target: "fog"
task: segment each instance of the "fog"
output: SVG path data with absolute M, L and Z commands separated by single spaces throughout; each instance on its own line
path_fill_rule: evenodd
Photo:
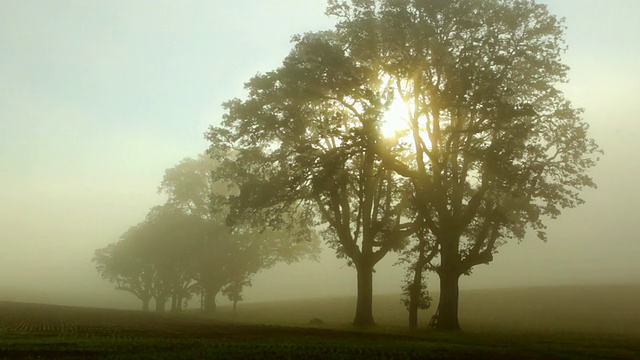
M 91 261 L 93 251 L 117 240 L 128 227 L 141 221 L 150 207 L 165 201 L 156 191 L 164 172 L 186 156 L 194 157 L 208 147 L 202 135 L 209 124 L 217 124 L 222 114 L 221 102 L 243 95 L 243 84 L 253 75 L 276 68 L 292 47 L 289 41 L 292 34 L 329 28 L 333 22 L 324 16 L 325 0 L 223 1 L 160 1 L 111 2 L 10 0 L 0 2 L 0 176 L 0 300 L 9 300 L 139 308 L 139 301 L 129 294 L 113 290 L 113 285 L 101 279 Z M 510 243 L 501 248 L 492 265 L 476 267 L 472 276 L 462 278 L 462 289 L 575 284 L 640 284 L 640 243 L 636 226 L 640 205 L 640 191 L 635 187 L 640 173 L 640 126 L 637 109 L 640 80 L 639 1 L 548 0 L 550 12 L 566 17 L 568 52 L 563 59 L 570 66 L 569 83 L 561 87 L 576 106 L 586 108 L 585 117 L 591 125 L 591 134 L 606 153 L 592 173 L 599 189 L 584 192 L 585 205 L 564 211 L 557 221 L 549 221 L 549 242 L 543 243 L 532 234 L 522 244 Z M 280 265 L 257 276 L 243 298 L 248 301 L 344 295 L 355 295 L 355 272 L 327 248 L 318 263 L 305 262 L 289 266 Z M 375 267 L 375 293 L 398 293 L 404 270 L 394 266 L 391 256 Z M 437 288 L 437 278 L 430 277 L 429 288 Z

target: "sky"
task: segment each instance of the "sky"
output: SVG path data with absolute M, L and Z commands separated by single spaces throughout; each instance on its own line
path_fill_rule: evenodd
M 124 307 L 137 305 L 133 296 L 113 290 L 112 285 L 100 279 L 90 260 L 94 250 L 113 242 L 130 226 L 142 220 L 150 207 L 164 201 L 156 191 L 164 172 L 185 157 L 193 157 L 208 148 L 202 134 L 222 117 L 221 102 L 244 95 L 243 84 L 253 75 L 276 68 L 291 49 L 291 35 L 330 28 L 333 22 L 324 16 L 325 0 L 150 1 L 0 0 L 0 300 L 13 300 Z M 636 111 L 640 89 L 640 2 L 633 0 L 546 0 L 551 12 L 566 18 L 568 51 L 563 60 L 570 66 L 569 83 L 561 86 L 575 106 L 585 108 L 584 118 L 591 124 L 591 133 L 606 153 L 592 173 L 599 189 L 584 191 L 585 205 L 565 211 L 558 220 L 549 222 L 549 242 L 543 243 L 531 234 L 523 243 L 505 244 L 491 265 L 476 267 L 472 276 L 463 278 L 462 289 L 577 284 L 629 283 L 640 284 L 640 241 L 636 225 L 640 208 L 640 192 L 636 187 L 640 171 L 640 121 Z M 282 265 L 258 275 L 244 297 L 247 301 L 355 294 L 355 273 L 327 249 L 318 263 L 306 262 L 290 266 Z M 374 291 L 381 293 L 398 292 L 403 272 L 390 257 L 377 266 Z M 437 278 L 430 277 L 430 288 L 437 288 Z

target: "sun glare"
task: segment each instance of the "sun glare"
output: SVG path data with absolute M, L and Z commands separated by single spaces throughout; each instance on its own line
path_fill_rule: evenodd
M 381 122 L 381 131 L 384 138 L 391 141 L 390 144 L 413 144 L 410 128 L 409 118 L 410 118 L 411 105 L 408 105 L 400 99 L 400 96 L 396 96 L 394 101 L 384 115 Z M 420 129 L 419 133 L 422 143 L 425 145 L 427 149 L 431 149 L 431 143 L 428 135 L 424 129 Z
M 406 134 L 409 128 L 406 104 L 401 99 L 396 98 L 384 115 L 382 120 L 381 129 L 382 133 L 385 138 L 397 138 Z

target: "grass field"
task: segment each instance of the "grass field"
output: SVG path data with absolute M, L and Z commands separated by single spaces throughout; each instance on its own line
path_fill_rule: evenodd
M 363 332 L 348 325 L 353 314 L 354 298 L 343 298 L 241 304 L 237 318 L 232 321 L 231 308 L 221 307 L 214 318 L 203 318 L 195 311 L 178 316 L 152 314 L 132 311 L 83 308 L 50 305 L 0 302 L 0 359 L 70 358 L 147 359 L 273 359 L 325 358 L 347 359 L 640 359 L 640 286 L 591 286 L 587 287 L 543 288 L 465 291 L 461 295 L 461 322 L 466 331 L 462 333 L 439 333 L 422 329 L 412 332 L 405 328 L 406 314 L 399 302 L 399 295 L 376 296 L 375 315 L 379 326 Z M 310 318 L 320 318 L 326 323 L 315 327 L 309 325 Z M 430 317 L 427 312 L 421 315 L 424 323 Z
M 475 332 L 549 332 L 556 333 L 561 332 L 633 336 L 640 337 L 640 285 L 611 285 L 609 286 L 584 286 L 544 287 L 474 290 L 461 291 L 460 300 L 460 322 L 464 330 Z M 290 325 L 306 325 L 311 318 L 320 318 L 330 325 L 337 325 L 349 323 L 354 315 L 355 298 L 345 297 L 307 300 L 238 304 L 238 321 Z M 383 327 L 405 327 L 407 323 L 407 313 L 400 303 L 400 295 L 377 295 L 374 301 L 374 314 L 376 322 Z M 421 327 L 425 327 L 437 305 L 438 293 L 431 293 L 436 302 L 431 309 L 420 312 Z M 231 309 L 223 305 L 220 309 L 220 319 L 230 319 Z

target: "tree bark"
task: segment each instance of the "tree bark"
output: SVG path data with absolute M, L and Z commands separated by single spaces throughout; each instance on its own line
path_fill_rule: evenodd
M 410 286 L 409 301 L 409 329 L 416 329 L 418 325 L 418 314 L 422 282 L 422 269 L 417 269 L 417 267 L 414 271 L 414 277 L 412 282 Z
M 156 297 L 156 306 L 155 311 L 159 313 L 164 313 L 166 309 L 166 296 L 160 296 Z
M 205 309 L 205 291 L 203 287 L 201 287 L 200 290 L 200 309 L 203 310 Z
M 459 279 L 460 275 L 457 269 L 449 267 L 441 267 L 438 271 L 440 282 L 440 291 L 439 310 L 436 327 L 437 330 L 450 331 L 460 331 L 461 329 L 459 325 L 458 316 L 459 284 Z
M 356 266 L 357 274 L 357 295 L 356 314 L 352 325 L 365 327 L 375 325 L 373 314 L 373 266 L 366 264 L 361 264 Z
M 215 286 L 209 286 L 205 289 L 204 300 L 204 311 L 211 314 L 215 313 L 217 306 L 216 301 L 216 297 L 222 287 L 220 284 Z
M 236 300 L 234 300 L 233 303 L 233 317 L 234 319 L 237 318 L 237 305 L 238 301 Z
M 150 299 L 149 297 L 145 298 L 142 298 L 142 309 L 144 312 L 148 312 L 149 311 Z
M 418 313 L 423 290 L 423 273 L 425 267 L 434 256 L 427 257 L 425 254 L 425 247 L 426 245 L 424 239 L 421 239 L 419 257 L 413 270 L 414 274 L 412 281 L 409 288 L 409 329 L 416 329 L 418 325 Z
M 177 310 L 177 295 L 175 291 L 174 290 L 171 296 L 171 312 L 176 312 Z
M 180 295 L 178 295 L 177 307 L 176 310 L 177 312 L 181 312 L 183 311 L 184 299 L 185 299 L 184 296 Z
M 412 329 L 416 329 L 418 326 L 418 310 L 417 301 L 413 299 L 410 299 L 409 318 L 409 328 Z
M 205 312 L 210 313 L 215 313 L 216 311 L 217 306 L 216 301 L 216 297 L 217 293 L 213 293 L 207 292 L 205 295 L 204 308 Z

